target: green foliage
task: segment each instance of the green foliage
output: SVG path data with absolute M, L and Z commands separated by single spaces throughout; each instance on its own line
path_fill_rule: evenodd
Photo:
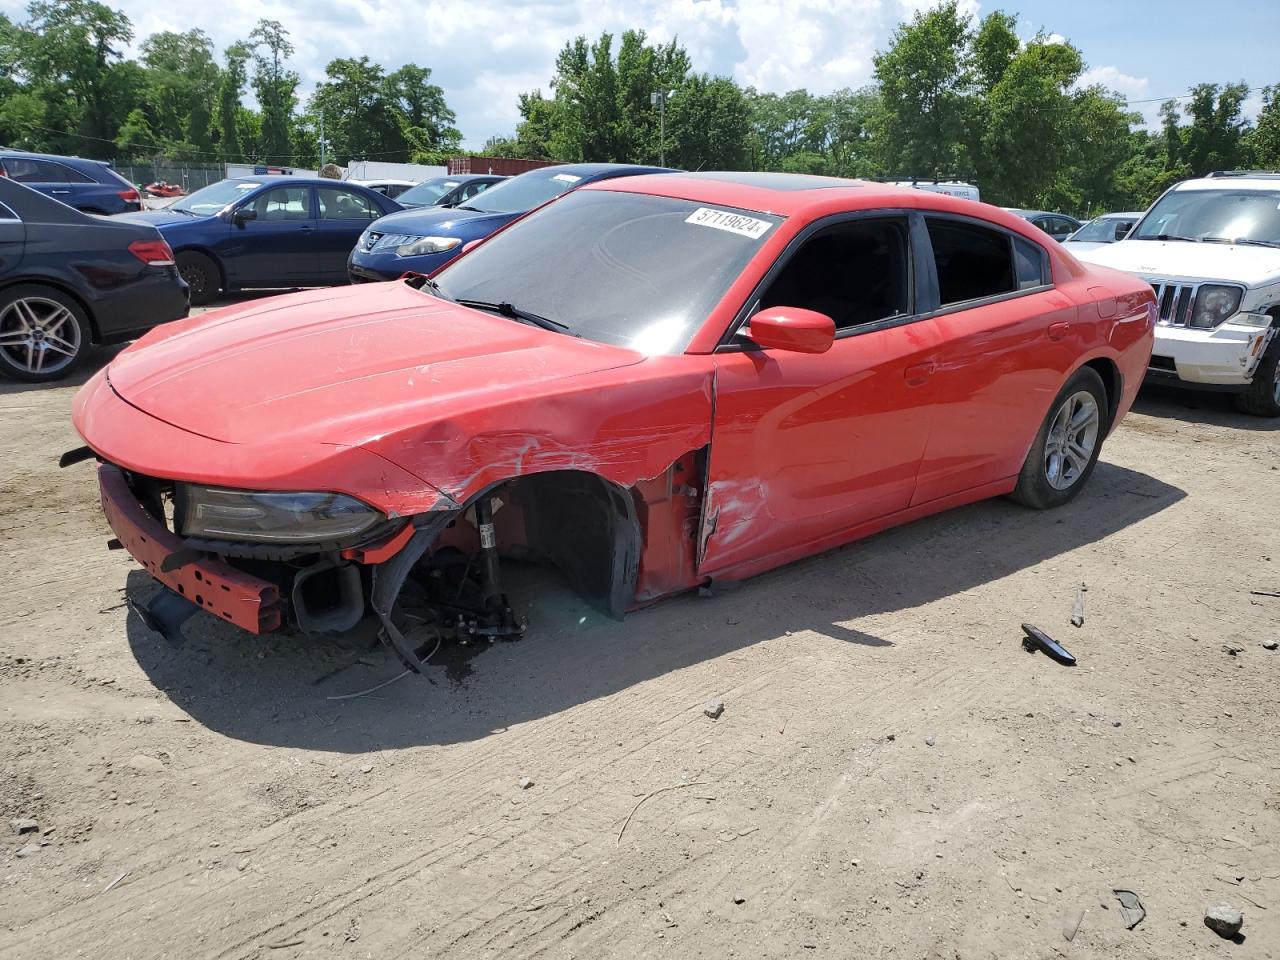
M 265 163 L 289 162 L 291 158 L 290 126 L 297 101 L 296 92 L 300 79 L 297 73 L 287 68 L 286 61 L 295 52 L 284 26 L 277 21 L 260 19 L 248 39 L 253 51 L 254 73 L 251 81 L 260 106 L 261 126 L 256 152 Z
M 1244 138 L 1244 145 L 1248 155 L 1248 162 L 1252 167 L 1276 170 L 1280 170 L 1280 83 L 1262 88 L 1262 107 L 1259 113 L 1255 127 Z

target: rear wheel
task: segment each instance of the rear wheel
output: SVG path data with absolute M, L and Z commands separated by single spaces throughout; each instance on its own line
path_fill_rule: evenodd
M 1109 407 L 1103 382 L 1093 369 L 1085 367 L 1075 373 L 1055 399 L 1024 463 L 1012 496 L 1019 503 L 1037 509 L 1045 509 L 1062 505 L 1073 499 L 1084 486 L 1095 467 L 1109 420 Z
M 184 251 L 177 254 L 176 262 L 180 276 L 188 284 L 191 305 L 204 305 L 216 298 L 221 288 L 221 277 L 217 265 L 210 257 L 196 251 Z
M 1280 335 L 1276 335 L 1256 369 L 1253 379 L 1245 392 L 1235 395 L 1234 402 L 1236 409 L 1247 414 L 1269 418 L 1280 417 Z
M 31 284 L 23 284 L 0 291 L 0 372 L 15 380 L 26 382 L 48 382 L 65 376 L 80 362 L 89 346 L 90 326 L 82 307 L 70 296 L 53 288 Z

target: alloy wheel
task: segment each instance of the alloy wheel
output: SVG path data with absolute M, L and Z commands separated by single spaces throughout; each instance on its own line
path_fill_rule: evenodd
M 81 343 L 80 327 L 70 309 L 56 301 L 42 297 L 26 297 L 12 301 L 0 313 L 0 348 L 11 367 L 32 374 L 52 374 L 72 364 L 80 351 Z
M 1079 391 L 1066 399 L 1053 418 L 1045 443 L 1045 476 L 1050 485 L 1056 490 L 1066 490 L 1078 481 L 1090 463 L 1097 444 L 1101 419 L 1098 404 L 1093 394 L 1087 391 Z

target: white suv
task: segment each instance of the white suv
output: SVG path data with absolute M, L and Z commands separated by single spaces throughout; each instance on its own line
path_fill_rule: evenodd
M 1122 241 L 1076 254 L 1081 259 L 1134 273 L 1151 283 L 1156 292 L 1158 321 L 1148 379 L 1235 393 L 1237 409 L 1257 416 L 1280 417 L 1280 172 L 1229 171 L 1179 183 L 1162 195 Z

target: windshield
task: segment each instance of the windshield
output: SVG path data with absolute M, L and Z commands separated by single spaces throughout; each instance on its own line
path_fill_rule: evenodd
M 1267 243 L 1280 243 L 1280 190 L 1257 190 L 1224 188 L 1204 190 L 1177 190 L 1165 194 L 1148 213 L 1129 237 L 1136 239 L 1156 239 L 1162 236 L 1171 236 L 1202 240 L 1215 240 L 1232 242 L 1247 241 Z
M 440 293 L 449 298 L 504 303 L 562 324 L 573 334 L 655 355 L 680 353 L 777 224 L 779 217 L 657 196 L 589 190 L 574 193 L 510 227 L 434 275 Z
M 493 213 L 522 213 L 556 197 L 577 185 L 584 179 L 578 175 L 557 171 L 553 168 L 547 170 L 530 171 L 493 186 L 462 206 Z
M 403 205 L 417 205 L 422 206 L 431 205 L 458 185 L 460 181 L 445 177 L 437 177 L 416 185 L 406 190 L 397 197 L 397 201 Z
M 171 209 L 205 215 L 213 215 L 230 203 L 262 185 L 258 182 L 237 180 L 224 180 L 196 191 L 170 205 Z
M 1074 242 L 1091 242 L 1110 243 L 1122 238 L 1128 228 L 1132 226 L 1134 220 L 1125 218 L 1113 217 L 1096 219 L 1084 225 L 1069 238 Z

